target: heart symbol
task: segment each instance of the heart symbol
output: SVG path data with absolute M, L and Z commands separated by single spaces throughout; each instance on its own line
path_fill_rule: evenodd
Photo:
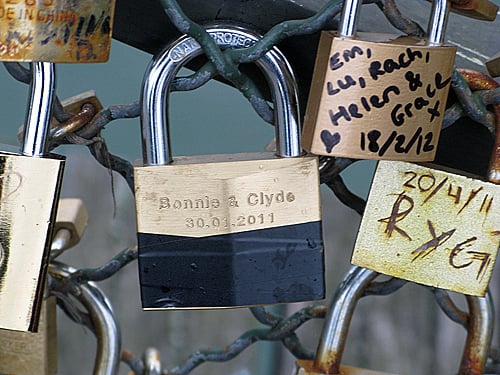
M 8 188 L 7 193 L 2 193 L 2 196 L 0 198 L 0 204 L 8 200 L 12 195 L 18 191 L 22 184 L 23 178 L 21 174 L 17 172 L 6 172 L 0 176 L 0 181 L 5 179 L 8 182 L 3 186 Z
M 326 150 L 327 153 L 331 153 L 332 150 L 334 146 L 335 146 L 339 143 L 341 139 L 341 135 L 337 132 L 332 134 L 332 133 L 327 130 L 322 130 L 320 134 L 320 137 L 323 142 L 325 146 Z

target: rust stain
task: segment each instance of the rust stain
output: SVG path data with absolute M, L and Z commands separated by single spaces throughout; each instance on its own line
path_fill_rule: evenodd
M 26 2 L 0 6 L 0 61 L 27 61 L 70 62 L 103 62 L 108 60 L 111 41 L 111 34 L 115 4 L 115 0 L 85 0 L 81 1 L 67 0 L 53 0 L 49 1 L 34 1 L 28 6 Z
M 500 120 L 500 104 L 494 104 L 493 108 L 495 116 L 496 126 L 496 136 L 489 167 L 489 180 L 496 184 L 500 184 L 500 131 L 498 131 Z M 464 77 L 468 84 L 471 90 L 475 91 L 495 89 L 500 87 L 499 83 L 491 77 L 481 72 L 469 69 L 457 69 Z

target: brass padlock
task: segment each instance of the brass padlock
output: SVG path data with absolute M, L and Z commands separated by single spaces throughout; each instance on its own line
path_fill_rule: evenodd
M 52 243 L 51 250 L 63 251 L 72 247 L 79 243 L 84 233 L 88 223 L 88 213 L 86 207 L 81 199 L 75 198 L 65 198 L 59 200 L 58 212 L 55 225 L 54 226 L 54 235 Z
M 391 161 L 382 161 L 378 164 L 353 252 L 352 263 L 379 272 L 423 284 L 467 294 L 484 296 L 490 280 L 500 243 L 500 138 L 497 134 L 487 179 L 438 166 Z
M 485 62 L 486 67 L 489 73 L 492 77 L 500 77 L 500 52 L 499 52 Z
M 376 272 L 359 267 L 352 267 L 336 291 L 327 314 L 314 360 L 297 360 L 294 375 L 339 375 L 381 375 L 389 373 L 346 366 L 341 363 L 350 323 L 357 303 L 364 291 L 377 276 Z M 469 309 L 468 332 L 458 375 L 484 375 L 484 369 L 488 355 L 493 331 L 494 319 L 493 305 L 489 294 L 487 298 L 466 296 Z
M 37 62 L 32 64 L 32 83 L 30 87 L 30 100 L 26 118 L 26 126 L 20 154 L 5 152 L 0 153 L 0 184 L 1 188 L 0 203 L 0 229 L 2 233 L 0 240 L 0 280 L 0 328 L 24 331 L 32 331 L 36 329 L 43 294 L 49 251 L 64 165 L 64 158 L 53 154 L 47 155 L 46 150 L 55 79 L 54 64 Z
M 486 21 L 494 21 L 497 15 L 499 7 L 494 2 L 487 0 L 464 0 L 460 1 L 455 1 L 451 2 L 451 11 L 457 14 L 471 18 Z
M 115 4 L 115 0 L 8 0 L 0 3 L 0 61 L 36 61 L 74 63 L 89 63 L 104 62 L 108 60 L 111 41 L 111 36 Z
M 0 373 L 7 375 L 55 375 L 57 372 L 57 354 L 56 301 L 56 297 L 49 297 L 43 301 L 38 332 L 23 332 L 0 329 Z
M 154 59 L 146 74 L 142 94 L 142 120 L 144 166 L 135 167 L 135 188 L 137 211 L 139 266 L 143 308 L 148 309 L 234 307 L 322 299 L 324 294 L 323 242 L 321 232 L 318 161 L 316 156 L 304 156 L 300 146 L 300 131 L 295 81 L 290 67 L 281 53 L 275 48 L 256 62 L 263 72 L 272 88 L 277 128 L 277 153 L 271 152 L 171 158 L 166 112 L 168 88 L 176 73 L 186 62 L 201 53 L 202 49 L 194 39 L 184 36 L 175 42 Z M 250 46 L 258 40 L 258 36 L 246 30 L 231 26 L 218 26 L 206 29 L 221 48 Z
M 325 31 L 321 34 L 304 122 L 302 145 L 304 149 L 319 155 L 348 157 L 352 158 L 427 161 L 434 160 L 457 48 L 442 45 L 449 7 L 449 0 L 434 0 L 427 38 L 425 40 L 413 37 L 382 34 L 365 34 L 355 37 L 356 26 L 361 0 L 348 0 L 344 4 L 338 32 Z

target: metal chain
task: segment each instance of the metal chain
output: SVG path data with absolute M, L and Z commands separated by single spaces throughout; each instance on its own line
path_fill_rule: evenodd
M 309 34 L 319 30 L 341 10 L 342 0 L 329 1 L 316 15 L 304 20 L 287 20 L 273 27 L 254 46 L 244 49 L 229 49 L 222 52 L 203 28 L 188 18 L 175 0 L 160 0 L 171 20 L 181 32 L 189 34 L 203 47 L 209 61 L 191 76 L 175 79 L 173 90 L 191 90 L 200 86 L 217 75 L 221 75 L 243 93 L 263 119 L 270 122 L 273 117 L 271 109 L 257 87 L 248 76 L 238 70 L 238 64 L 255 61 L 284 39 L 294 35 Z M 247 331 L 223 350 L 199 350 L 191 355 L 182 363 L 170 369 L 163 370 L 161 374 L 176 375 L 187 374 L 205 362 L 230 360 L 254 343 L 260 341 L 280 341 L 296 358 L 311 359 L 314 353 L 303 346 L 295 332 L 297 328 L 312 319 L 325 318 L 326 306 L 318 304 L 305 307 L 287 318 L 274 314 L 262 306 L 249 309 L 256 320 L 267 327 Z M 102 165 L 121 174 L 133 191 L 133 169 L 131 163 L 109 153 L 100 135 L 106 125 L 117 119 L 138 117 L 140 113 L 139 101 L 131 104 L 111 106 L 100 111 L 78 130 L 66 134 L 59 140 L 54 139 L 53 148 L 64 143 L 86 144 L 91 150 L 92 154 Z M 50 283 L 51 291 L 58 299 L 58 304 L 70 319 L 96 332 L 95 325 L 88 313 L 75 305 L 73 296 L 79 293 L 78 289 L 91 281 L 101 281 L 111 277 L 124 267 L 137 259 L 137 248 L 129 248 L 122 251 L 101 267 L 90 269 L 79 269 L 68 275 L 66 279 L 59 279 Z M 500 103 L 500 88 L 471 92 L 462 74 L 456 70 L 452 79 L 452 88 L 458 100 L 444 114 L 443 128 L 451 126 L 460 118 L 468 116 L 494 132 L 496 119 L 487 106 Z M 366 202 L 351 192 L 344 183 L 340 173 L 357 160 L 342 158 L 321 158 L 321 182 L 327 185 L 339 199 L 343 203 L 362 215 Z M 376 1 L 368 0 L 363 3 L 375 3 L 394 26 L 408 35 L 423 36 L 423 28 L 400 12 L 393 0 Z M 448 317 L 463 326 L 467 325 L 468 313 L 461 311 L 451 300 L 447 292 L 434 288 L 429 288 L 433 293 L 438 304 Z M 363 295 L 389 295 L 408 283 L 395 277 L 383 282 L 374 282 Z M 124 349 L 121 352 L 121 360 L 136 374 L 143 374 L 145 370 L 145 360 Z M 15 79 L 29 84 L 29 71 L 20 64 L 6 63 L 6 68 Z M 488 372 L 500 372 L 500 348 L 491 348 Z M 72 117 L 65 113 L 60 101 L 56 99 L 54 115 L 59 122 L 67 121 Z

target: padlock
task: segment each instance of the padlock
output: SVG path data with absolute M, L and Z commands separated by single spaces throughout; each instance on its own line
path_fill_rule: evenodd
M 36 61 L 72 63 L 91 63 L 104 62 L 108 60 L 111 43 L 111 35 L 115 4 L 115 0 L 12 0 L 3 2 L 0 6 L 0 61 Z
M 494 21 L 497 15 L 499 7 L 494 2 L 487 0 L 467 0 L 463 1 L 459 1 L 451 2 L 451 11 L 454 13 L 471 18 L 486 21 Z
M 94 117 L 96 113 L 103 109 L 103 107 L 94 90 L 89 90 L 61 101 L 62 107 L 67 119 L 62 122 L 58 121 L 54 115 L 51 119 L 50 126 L 49 137 L 52 142 L 56 141 L 68 135 L 77 131 Z M 19 127 L 18 134 L 18 139 L 22 141 L 25 126 L 24 124 Z
M 46 150 L 55 78 L 54 64 L 37 62 L 32 64 L 32 83 L 30 87 L 30 100 L 25 123 L 27 123 L 20 154 L 5 152 L 0 153 L 0 184 L 1 188 L 0 203 L 0 229 L 2 233 L 0 240 L 0 328 L 24 331 L 36 330 L 43 293 L 54 220 L 56 213 L 64 163 L 64 158 L 56 155 L 46 155 Z
M 38 332 L 23 332 L 0 329 L 0 373 L 6 375 L 55 375 L 57 372 L 57 352 L 56 297 L 49 297 L 43 300 Z
M 353 264 L 372 269 L 379 272 L 419 283 L 466 294 L 483 296 L 486 292 L 491 276 L 500 242 L 500 162 L 500 138 L 497 133 L 488 174 L 488 181 L 480 177 L 443 167 L 392 161 L 380 161 L 377 167 L 355 245 L 352 260 Z M 500 123 L 500 111 L 495 120 Z
M 359 267 L 352 267 L 338 288 L 330 305 L 324 324 L 314 360 L 298 360 L 293 375 L 331 375 L 335 374 L 350 375 L 381 375 L 389 373 L 352 367 L 341 364 L 349 327 L 356 305 L 365 290 L 378 275 L 376 272 Z M 481 297 L 466 296 L 467 303 L 469 308 L 469 315 L 466 341 L 458 375 L 483 375 L 492 336 L 494 320 L 493 304 L 489 295 L 485 298 Z
M 456 48 L 443 45 L 449 5 L 447 0 L 434 0 L 427 39 L 383 34 L 365 34 L 359 33 L 360 37 L 355 37 L 356 23 L 362 0 L 348 0 L 344 4 L 338 32 L 325 31 L 321 34 L 304 122 L 302 146 L 313 154 L 354 158 L 423 161 L 432 161 L 435 155 L 455 58 Z
M 194 39 L 184 35 L 155 58 L 146 73 L 142 95 L 143 166 L 134 168 L 137 212 L 139 265 L 143 309 L 235 307 L 322 299 L 324 294 L 324 269 L 320 214 L 318 159 L 314 156 L 305 156 L 300 148 L 300 131 L 296 88 L 291 69 L 281 53 L 275 48 L 255 63 L 265 74 L 273 92 L 277 134 L 277 153 L 271 152 L 187 157 L 171 157 L 166 113 L 168 88 L 176 73 L 186 62 L 201 53 L 202 49 Z M 217 26 L 206 29 L 221 48 L 250 46 L 258 40 L 258 36 L 247 30 L 231 26 Z
M 500 52 L 499 52 L 485 62 L 486 67 L 489 73 L 492 77 L 500 77 Z
M 57 121 L 54 116 L 51 122 L 50 137 L 52 141 L 60 139 L 67 135 L 75 132 L 85 125 L 94 117 L 97 112 L 101 111 L 103 107 L 94 90 L 90 90 L 63 100 L 61 103 L 66 114 L 70 116 L 68 120 L 61 123 Z
M 58 210 L 56 220 L 54 227 L 54 234 L 51 247 L 51 251 L 62 251 L 70 248 L 79 243 L 84 233 L 88 223 L 88 213 L 85 205 L 81 199 L 75 198 L 65 198 L 59 200 Z

